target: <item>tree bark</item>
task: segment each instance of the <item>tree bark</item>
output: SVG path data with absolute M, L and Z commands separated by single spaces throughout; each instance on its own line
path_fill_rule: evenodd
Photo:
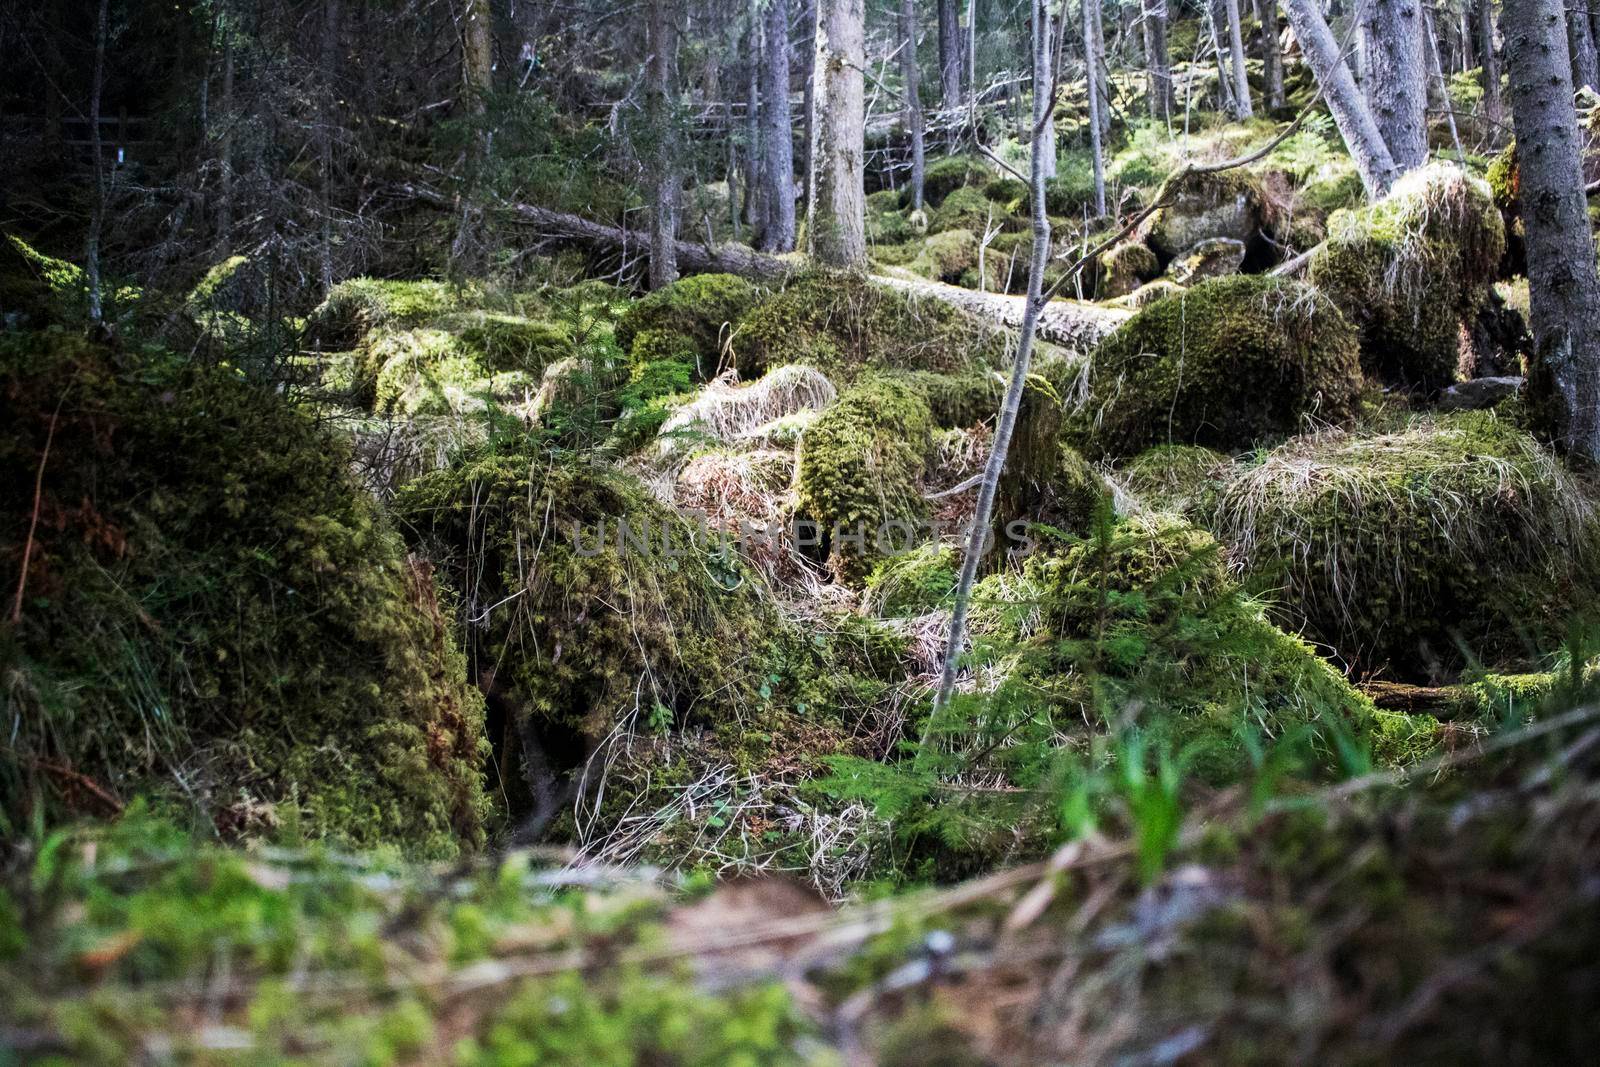
M 917 45 L 918 27 L 916 0 L 901 0 L 901 67 L 904 86 L 906 124 L 911 143 L 911 172 L 910 185 L 912 210 L 923 211 L 925 179 L 925 125 L 920 96 L 920 76 Z
M 954 109 L 962 105 L 962 42 L 957 0 L 938 0 L 939 57 L 942 104 L 945 109 Z
M 1143 21 L 1147 82 L 1148 106 L 1151 118 L 1170 122 L 1172 109 L 1172 87 L 1167 30 L 1167 0 L 1142 0 Z
M 1492 0 L 1478 0 L 1480 44 L 1482 58 L 1483 104 L 1484 116 L 1490 123 L 1497 126 L 1502 123 L 1504 114 L 1501 93 L 1501 73 L 1500 62 L 1495 43 L 1495 25 Z
M 810 254 L 825 266 L 849 269 L 862 267 L 866 263 L 864 169 L 864 0 L 818 0 L 816 55 L 814 60 L 815 132 L 813 202 L 808 219 Z
M 766 166 L 760 100 L 761 70 L 764 50 L 761 43 L 763 23 L 758 6 L 760 0 L 749 0 L 747 46 L 749 64 L 746 85 L 746 173 L 745 220 L 759 234 L 765 230 L 768 221 L 764 175 Z
M 1030 49 L 1037 48 L 1038 42 L 1032 39 L 1031 35 L 1043 33 L 1047 48 L 1053 48 L 1056 35 L 1051 10 L 1051 0 L 1031 0 L 1034 10 L 1030 17 Z M 1031 143 L 1036 144 L 1042 156 L 1046 179 L 1054 179 L 1058 173 L 1058 155 L 1056 131 L 1052 122 L 1043 130 L 1039 138 Z M 1053 72 L 1047 72 L 1047 81 L 1043 84 L 1036 82 L 1032 85 L 1035 94 L 1047 94 L 1055 88 Z M 1090 83 L 1090 127 L 1098 128 L 1092 80 Z
M 1265 105 L 1268 111 L 1284 107 L 1285 103 L 1283 72 L 1283 60 L 1280 41 L 1276 0 L 1255 0 L 1255 10 L 1261 26 L 1263 74 L 1265 85 Z
M 492 15 L 489 0 L 466 0 L 463 18 L 463 79 L 469 109 L 476 115 L 483 111 L 486 95 L 492 88 L 493 63 L 492 34 Z
M 1368 95 L 1376 123 L 1396 167 L 1403 173 L 1423 164 L 1427 158 L 1426 119 L 1427 89 L 1427 64 L 1424 51 L 1426 31 L 1418 0 L 1366 0 L 1364 28 L 1368 45 L 1369 80 Z
M 218 24 L 222 39 L 223 53 L 219 108 L 220 116 L 220 134 L 217 142 L 218 188 L 216 222 L 216 254 L 219 259 L 230 254 L 234 221 L 233 172 L 233 131 L 236 125 L 234 113 L 235 79 L 235 41 L 230 8 L 225 4 L 220 9 Z
M 792 127 L 790 109 L 789 0 L 769 0 L 763 37 L 764 61 L 762 71 L 764 87 L 761 95 L 764 193 L 763 198 L 766 205 L 766 223 L 761 247 L 768 252 L 788 252 L 794 249 L 796 237 Z
M 651 0 L 649 38 L 651 51 L 648 74 L 648 110 L 654 142 L 649 270 L 649 286 L 653 291 L 669 285 L 678 279 L 677 245 L 678 187 L 676 141 L 673 131 L 675 120 L 672 111 L 675 75 L 676 25 L 672 0 Z
M 1535 355 L 1528 389 L 1557 445 L 1588 462 L 1600 462 L 1600 281 L 1595 270 L 1596 250 L 1585 199 L 1580 137 L 1573 100 L 1572 69 L 1569 58 L 1562 0 L 1505 0 L 1503 22 L 1512 109 L 1518 148 L 1521 213 L 1525 234 Z
M 1253 114 L 1245 60 L 1240 4 L 1239 0 L 1222 0 L 1227 19 L 1228 43 L 1233 78 L 1236 116 L 1241 119 L 1250 118 Z
M 1315 0 L 1284 0 L 1284 9 L 1309 65 L 1323 93 L 1362 181 L 1369 199 L 1378 200 L 1387 192 L 1398 174 L 1395 163 L 1368 107 Z
M 334 103 L 337 98 L 338 45 L 341 20 L 341 0 L 324 0 L 322 34 L 320 44 L 321 83 L 320 90 L 320 117 L 317 142 L 319 156 L 322 240 L 319 258 L 320 280 L 324 296 L 334 285 L 333 180 L 334 139 L 332 132 L 334 121 Z
M 1098 36 L 1095 32 L 1097 25 L 1094 12 L 1097 0 L 1084 0 L 1082 13 L 1084 46 L 1088 64 L 1087 77 L 1090 141 L 1093 185 L 1094 209 L 1096 217 L 1104 217 L 1106 212 L 1103 147 L 1101 121 L 1103 104 L 1095 72 L 1101 61 Z M 1048 0 L 1037 0 L 1038 20 L 1043 24 L 1045 35 L 1045 79 L 1053 78 L 1048 65 L 1050 43 L 1048 8 Z M 1053 120 L 1045 122 L 1046 127 L 1053 127 Z M 1039 64 L 1035 60 L 1036 78 Z M 1042 139 L 1042 131 L 1035 138 Z
M 915 761 L 925 765 L 941 713 L 952 697 L 965 640 L 966 622 L 972 591 L 991 528 L 993 508 L 1028 379 L 1039 313 L 1045 302 L 1043 297 L 1044 275 L 1050 257 L 1051 229 L 1045 206 L 1046 179 L 1042 138 L 1045 127 L 1053 122 L 1054 100 L 1049 94 L 1034 93 L 1030 182 L 1032 226 L 1031 260 L 1025 314 L 1018 348 L 979 491 L 955 596 L 936 701 L 923 732 Z M 1048 30 L 1048 9 L 1045 0 L 1036 0 L 1032 5 L 1034 27 L 1032 60 L 1034 85 L 1051 84 L 1052 40 Z M 1086 10 L 1083 16 L 1086 28 L 1093 17 Z
M 86 242 L 85 270 L 88 288 L 88 319 L 91 327 L 99 327 L 103 320 L 103 302 L 100 249 L 107 199 L 103 148 L 100 130 L 101 106 L 108 32 L 108 0 L 100 0 L 95 29 L 95 52 L 88 117 L 93 158 L 94 199 Z
M 1600 57 L 1597 57 L 1596 46 L 1588 10 L 1589 0 L 1566 0 L 1567 21 L 1572 59 L 1574 87 L 1600 87 Z

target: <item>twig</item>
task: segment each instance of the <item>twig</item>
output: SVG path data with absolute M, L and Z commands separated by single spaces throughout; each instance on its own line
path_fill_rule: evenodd
M 42 492 L 42 483 L 60 413 L 70 387 L 70 383 L 62 394 L 51 417 L 37 472 L 30 524 L 22 555 L 20 571 L 10 619 L 13 626 L 20 624 L 27 577 L 41 508 Z

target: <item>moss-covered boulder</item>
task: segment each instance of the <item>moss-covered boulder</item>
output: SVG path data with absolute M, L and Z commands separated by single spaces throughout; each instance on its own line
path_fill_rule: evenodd
M 326 298 L 308 317 L 308 335 L 313 343 L 327 351 L 352 350 L 373 330 L 383 327 L 399 330 L 424 325 L 471 300 L 467 293 L 444 282 L 428 280 L 413 281 L 355 278 L 335 285 Z
M 961 550 L 951 543 L 930 541 L 889 557 L 877 563 L 867 578 L 862 604 L 865 610 L 883 618 L 914 618 L 949 607 L 954 598 L 962 562 Z
M 1228 471 L 1231 460 L 1227 455 L 1201 445 L 1157 445 L 1136 455 L 1117 470 L 1116 477 L 1124 492 L 1133 498 L 1138 508 L 1184 515 L 1210 515 L 1223 478 Z
M 491 373 L 514 372 L 537 374 L 547 366 L 572 354 L 574 343 L 571 326 L 567 323 L 515 314 L 478 309 L 447 316 L 437 323 L 439 327 L 455 335 L 480 366 Z
M 1201 241 L 1219 237 L 1232 239 L 1248 246 L 1261 241 L 1261 233 L 1271 225 L 1270 210 L 1262 192 L 1259 178 L 1245 170 L 1234 169 L 1215 173 L 1197 173 L 1186 176 L 1169 189 L 1167 201 L 1142 224 L 1139 230 L 1140 239 L 1164 260 L 1171 259 Z
M 622 316 L 616 327 L 616 341 L 626 351 L 630 351 L 636 337 L 645 330 L 666 331 L 691 340 L 696 351 L 699 373 L 704 378 L 715 374 L 733 328 L 758 300 L 758 290 L 744 278 L 728 274 L 706 274 L 686 277 L 633 303 Z
M 815 365 L 843 384 L 866 368 L 920 370 L 948 373 L 1000 362 L 1008 343 L 1004 333 L 943 301 L 919 298 L 859 274 L 818 272 L 793 279 L 783 290 L 755 307 L 740 322 L 733 341 L 741 376 L 757 378 L 773 367 L 797 363 Z
M 999 218 L 1004 219 L 1004 212 L 980 190 L 969 186 L 953 190 L 933 212 L 929 221 L 928 231 L 934 234 L 955 230 L 964 230 L 982 234 Z
M 0 635 L 4 714 L 11 737 L 0 756 L 0 796 L 14 828 L 38 811 L 106 813 L 141 792 L 154 792 L 209 819 L 227 835 L 270 830 L 367 846 L 391 843 L 422 855 L 447 856 L 483 843 L 486 803 L 481 782 L 484 737 L 481 700 L 471 688 L 427 565 L 411 559 L 376 507 L 351 480 L 349 446 L 272 392 L 229 369 L 212 369 L 165 353 L 111 354 L 60 333 L 14 336 L 0 346 L 0 554 L 15 590 L 17 566 L 27 558 L 20 622 Z
M 949 194 L 958 189 L 969 186 L 980 187 L 986 186 L 994 177 L 992 169 L 981 160 L 966 156 L 952 156 L 932 161 L 926 167 L 924 181 L 924 199 L 929 206 L 937 208 Z
M 865 577 L 875 561 L 920 540 L 920 524 L 928 511 L 919 489 L 932 443 L 933 421 L 926 401 L 904 382 L 873 377 L 848 390 L 805 431 L 799 447 L 796 516 L 817 524 L 820 543 L 816 550 L 830 558 L 836 574 L 854 583 Z
M 1491 662 L 1549 650 L 1559 644 L 1573 615 L 1591 612 L 1600 582 L 1600 525 L 1592 496 L 1538 442 L 1490 412 L 1471 412 L 1422 420 L 1385 435 L 1327 434 L 1298 438 L 1236 467 L 1225 478 L 1210 525 L 1263 585 L 1277 589 L 1278 611 L 1365 671 L 1387 670 L 1404 679 L 1435 680 L 1472 657 Z
M 1173 516 L 1149 516 L 1104 522 L 1089 537 L 1045 544 L 1026 562 L 1021 578 L 1002 573 L 983 579 L 975 596 L 978 640 L 1021 643 L 1017 672 L 1035 698 L 1057 704 L 1056 719 L 1068 729 L 1124 729 L 1136 725 L 1149 737 L 1190 749 L 1198 775 L 1216 783 L 1234 780 L 1247 768 L 1246 738 L 1252 731 L 1274 735 L 1301 728 L 1327 765 L 1336 763 L 1333 738 L 1342 732 L 1369 738 L 1382 728 L 1382 715 L 1308 645 L 1276 628 L 1230 576 L 1217 541 L 1201 529 Z
M 1064 361 L 1044 359 L 1026 385 L 996 499 L 993 528 L 999 545 L 1007 551 L 1019 549 L 1029 541 L 1029 528 L 1040 522 L 1055 530 L 1075 534 L 1086 534 L 1111 493 L 1103 477 L 1062 437 L 1066 400 L 1058 384 L 1074 373 L 1074 367 Z
M 931 280 L 958 283 L 962 277 L 977 266 L 979 258 L 979 238 L 973 231 L 966 229 L 953 229 L 935 233 L 926 238 L 919 253 L 909 264 L 910 269 Z
M 1092 357 L 1089 399 L 1068 423 L 1069 440 L 1090 457 L 1131 454 L 1158 443 L 1181 443 L 1233 450 L 1294 432 L 1308 416 L 1333 424 L 1351 418 L 1362 382 L 1355 332 L 1329 300 L 1301 283 L 1262 276 L 1237 276 L 1209 280 L 1188 291 L 1151 302 L 1108 338 Z
M 1122 242 L 1100 256 L 1101 272 L 1099 295 L 1101 299 L 1111 299 L 1126 296 L 1159 274 L 1161 269 L 1157 256 L 1144 244 L 1137 242 Z
M 1337 305 L 1360 332 L 1363 368 L 1386 382 L 1432 391 L 1446 386 L 1457 377 L 1462 324 L 1470 324 L 1485 301 L 1505 248 L 1505 230 L 1487 184 L 1447 164 L 1434 164 L 1404 175 L 1383 201 L 1363 209 L 1337 212 L 1328 220 L 1329 240 L 1310 261 L 1308 279 Z

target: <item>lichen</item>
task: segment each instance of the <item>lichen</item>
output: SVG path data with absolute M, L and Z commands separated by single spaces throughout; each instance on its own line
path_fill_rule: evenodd
M 1185 292 L 1154 301 L 1108 337 L 1093 356 L 1088 403 L 1069 421 L 1069 439 L 1090 457 L 1131 454 L 1155 444 L 1178 443 L 1233 450 L 1294 432 L 1308 416 L 1334 424 L 1351 418 L 1362 382 L 1354 331 L 1328 299 L 1298 282 L 1261 276 L 1234 276 L 1209 280 Z
M 1488 185 L 1448 164 L 1435 164 L 1406 174 L 1383 200 L 1364 209 L 1336 212 L 1328 222 L 1329 240 L 1311 260 L 1307 278 L 1338 306 L 1360 332 L 1363 368 L 1385 382 L 1427 390 L 1442 388 L 1457 378 L 1462 323 L 1471 323 L 1494 281 L 1505 246 L 1505 230 Z

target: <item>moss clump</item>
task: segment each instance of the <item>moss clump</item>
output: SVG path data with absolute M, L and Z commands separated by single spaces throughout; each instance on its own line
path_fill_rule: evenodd
M 1093 356 L 1088 403 L 1069 423 L 1069 439 L 1090 456 L 1127 455 L 1159 443 L 1185 443 L 1225 449 L 1245 448 L 1265 438 L 1293 433 L 1308 415 L 1332 423 L 1351 418 L 1362 382 L 1354 330 L 1325 298 L 1300 283 L 1261 276 L 1234 276 L 1209 280 L 1186 292 L 1154 301 L 1112 334 Z
M 1216 503 L 1213 527 L 1262 581 L 1282 589 L 1280 611 L 1368 672 L 1386 668 L 1402 678 L 1435 679 L 1470 655 L 1489 662 L 1557 644 L 1573 614 L 1591 609 L 1600 580 L 1600 522 L 1590 496 L 1537 441 L 1489 413 L 1474 412 L 1417 421 L 1395 432 L 1372 436 L 1332 434 L 1295 439 L 1232 470 Z
M 1042 523 L 1056 530 L 1076 534 L 1087 533 L 1110 492 L 1104 480 L 1063 437 L 1064 397 L 1054 382 L 1073 372 L 1070 363 L 1045 359 L 1026 386 L 996 501 L 995 528 L 997 543 L 1008 549 L 1018 548 L 1031 524 Z
M 929 542 L 879 562 L 867 578 L 863 608 L 883 618 L 902 618 L 917 617 L 948 607 L 955 593 L 961 565 L 961 554 L 953 545 Z
M 519 371 L 491 373 L 458 335 L 436 328 L 427 327 L 393 332 L 378 331 L 359 354 L 361 378 L 374 382 L 374 408 L 381 413 L 408 415 L 454 415 L 481 412 L 491 398 L 509 399 L 532 392 L 536 381 L 532 375 Z
M 886 379 L 868 379 L 845 393 L 804 432 L 799 449 L 797 516 L 818 523 L 822 552 L 831 556 L 835 571 L 847 581 L 856 582 L 863 578 L 876 560 L 919 540 L 917 528 L 927 511 L 919 488 L 931 446 L 933 422 L 927 403 L 906 384 Z
M 955 156 L 936 160 L 926 166 L 924 181 L 924 196 L 926 204 L 937 208 L 952 191 L 968 186 L 984 186 L 994 177 L 993 173 L 985 163 L 971 157 Z M 902 203 L 906 202 L 903 194 Z
M 901 291 L 856 274 L 811 273 L 791 281 L 784 290 L 752 309 L 740 323 L 733 339 L 739 371 L 744 378 L 758 378 L 770 368 L 790 364 L 809 364 L 827 372 L 836 381 L 847 381 L 865 368 L 923 370 L 945 373 L 964 370 L 972 366 L 998 363 L 1005 349 L 1006 337 L 994 328 L 941 301 L 917 299 Z
M 1123 488 L 1145 508 L 1193 517 L 1211 515 L 1223 478 L 1231 462 L 1227 455 L 1205 447 L 1188 445 L 1159 445 L 1138 454 L 1118 470 L 1117 477 Z
M 1329 240 L 1311 261 L 1308 279 L 1331 299 L 1360 331 L 1363 368 L 1386 382 L 1428 390 L 1441 388 L 1457 378 L 1461 324 L 1472 322 L 1496 276 L 1505 247 L 1504 226 L 1487 184 L 1441 163 L 1413 171 L 1399 181 L 1384 200 L 1365 209 L 1337 212 L 1329 219 Z
M 1261 232 L 1271 221 L 1258 177 L 1245 170 L 1236 169 L 1215 173 L 1199 173 L 1188 175 L 1169 190 L 1167 202 L 1142 224 L 1139 233 L 1143 242 L 1165 260 L 1177 256 L 1199 241 L 1219 237 L 1228 237 L 1248 245 L 1259 240 Z
M 537 375 L 546 366 L 573 353 L 574 343 L 571 327 L 564 323 L 498 312 L 475 310 L 445 317 L 437 325 L 455 335 L 465 349 L 471 352 L 480 366 L 491 373 L 518 372 Z
M 626 351 L 630 351 L 636 337 L 645 330 L 668 331 L 693 340 L 701 377 L 714 376 L 726 341 L 734 326 L 757 301 L 758 291 L 751 283 L 735 275 L 707 274 L 684 278 L 637 301 L 629 307 L 617 324 L 616 341 Z
M 354 349 L 369 332 L 379 328 L 404 329 L 423 325 L 461 306 L 469 298 L 460 290 L 438 281 L 404 281 L 356 278 L 335 285 L 321 305 L 308 318 L 308 331 L 312 340 L 327 351 Z
M 1102 271 L 1099 292 L 1101 300 L 1126 296 L 1139 288 L 1141 284 L 1157 276 L 1161 269 L 1159 259 L 1146 245 L 1138 242 L 1122 242 L 1101 255 L 1100 260 Z
M 976 367 L 959 373 L 940 373 L 916 370 L 892 372 L 885 376 L 904 383 L 918 393 L 928 405 L 936 427 L 947 429 L 965 429 L 997 416 L 1006 386 L 1006 380 L 994 370 Z
M 922 249 L 910 265 L 911 269 L 932 280 L 958 283 L 964 274 L 977 266 L 979 254 L 979 238 L 969 229 L 953 229 L 932 234 L 924 241 Z
M 447 856 L 482 843 L 486 801 L 481 786 L 482 704 L 470 686 L 426 565 L 407 559 L 401 543 L 350 477 L 349 447 L 275 395 L 226 369 L 211 369 L 161 353 L 123 355 L 120 371 L 108 352 L 58 334 L 34 334 L 0 344 L 0 466 L 7 483 L 0 497 L 0 559 L 21 560 L 37 470 L 43 469 L 40 520 L 31 551 L 21 623 L 0 640 L 6 721 L 18 731 L 0 759 L 0 791 L 7 812 L 103 811 L 111 798 L 151 789 L 197 807 L 226 834 L 259 831 L 276 825 L 365 847 L 392 842 L 424 856 Z M 54 423 L 49 462 L 41 457 Z
M 1022 642 L 1021 671 L 1038 692 L 1059 702 L 1058 722 L 1126 726 L 1130 709 L 1138 709 L 1137 725 L 1150 737 L 1194 749 L 1196 774 L 1215 783 L 1237 780 L 1248 764 L 1243 734 L 1254 731 L 1276 736 L 1292 727 L 1304 727 L 1325 764 L 1333 764 L 1332 738 L 1339 729 L 1367 738 L 1375 727 L 1375 708 L 1305 644 L 1275 627 L 1229 576 L 1217 542 L 1206 532 L 1168 515 L 1101 521 L 1092 536 L 1047 549 L 1027 560 L 1020 583 L 1002 573 L 983 580 L 974 600 L 986 606 L 975 623 L 987 638 Z M 1024 609 L 1014 615 L 993 606 L 1010 603 Z
M 956 230 L 963 230 L 979 233 L 985 232 L 997 216 L 1003 216 L 1003 212 L 977 188 L 964 187 L 952 191 L 932 214 L 929 225 L 929 231 L 934 234 Z

